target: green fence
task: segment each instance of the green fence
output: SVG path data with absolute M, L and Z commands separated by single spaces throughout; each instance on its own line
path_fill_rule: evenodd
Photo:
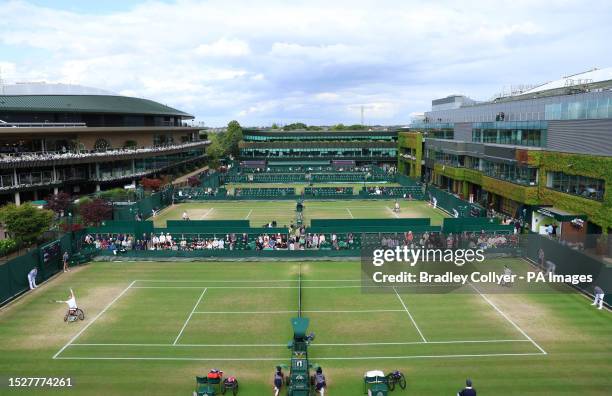
M 135 203 L 128 205 L 115 205 L 113 208 L 113 220 L 134 220 L 137 214 L 139 214 L 144 218 L 148 218 L 152 213 L 153 209 L 160 210 L 171 204 L 172 204 L 173 190 L 173 186 L 168 186 L 161 191 L 150 195 Z
M 513 225 L 503 225 L 499 223 L 499 219 L 487 218 L 445 218 L 442 227 L 431 225 L 430 218 L 394 218 L 390 219 L 312 219 L 310 227 L 305 232 L 332 232 L 341 233 L 350 232 L 354 233 L 369 232 L 391 232 L 420 231 L 452 233 L 471 232 L 502 233 L 514 233 Z M 91 227 L 87 229 L 87 233 L 102 234 L 131 234 L 136 236 L 154 233 L 169 232 L 173 234 L 216 234 L 239 233 L 257 234 L 266 233 L 288 233 L 287 229 L 281 227 L 273 228 L 251 227 L 248 220 L 168 220 L 166 228 L 155 228 L 152 221 L 106 221 L 98 227 Z
M 3 305 L 29 289 L 27 275 L 33 268 L 37 267 L 39 271 L 35 282 L 40 283 L 48 279 L 62 269 L 62 254 L 67 251 L 71 257 L 79 250 L 84 231 L 73 233 L 64 234 L 61 238 L 32 249 L 26 253 L 9 261 L 0 265 L 0 306 Z M 49 254 L 53 249 L 57 249 L 57 254 Z
M 427 191 L 431 200 L 436 199 L 437 207 L 444 209 L 448 213 L 457 217 L 482 217 L 486 215 L 486 210 L 479 205 L 470 203 L 457 197 L 452 194 L 432 186 L 428 186 Z
M 498 218 L 474 217 L 466 217 L 464 218 L 444 218 L 442 227 L 445 233 L 476 232 L 484 231 L 486 233 L 514 233 L 514 225 L 501 225 Z
M 597 285 L 603 289 L 605 293 L 605 302 L 610 305 L 612 302 L 612 267 L 603 261 L 603 257 L 598 257 L 583 251 L 577 250 L 570 246 L 562 244 L 557 240 L 549 238 L 545 236 L 536 234 L 524 235 L 521 241 L 521 248 L 524 256 L 540 267 L 544 271 L 560 275 L 566 274 L 571 275 L 576 275 L 581 274 L 593 276 L 593 282 L 580 283 L 572 286 L 585 293 L 593 295 L 593 287 Z

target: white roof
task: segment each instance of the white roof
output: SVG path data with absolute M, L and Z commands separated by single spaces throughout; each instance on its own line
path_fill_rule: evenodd
M 0 85 L 0 95 L 116 95 L 116 94 L 106 90 L 78 85 L 57 83 L 35 82 L 25 82 L 23 83 Z
M 554 89 L 590 83 L 612 80 L 612 67 L 601 69 L 593 69 L 589 71 L 568 76 L 540 85 L 527 91 L 522 92 L 521 95 L 534 93 Z
M 383 371 L 379 370 L 373 370 L 365 373 L 365 377 L 369 378 L 378 377 L 385 377 L 385 375 Z

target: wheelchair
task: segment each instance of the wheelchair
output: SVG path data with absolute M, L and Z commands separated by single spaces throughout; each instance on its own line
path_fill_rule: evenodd
M 79 308 L 75 308 L 77 309 L 69 309 L 65 316 L 64 317 L 64 322 L 73 322 L 79 320 L 84 320 L 85 316 L 84 311 Z

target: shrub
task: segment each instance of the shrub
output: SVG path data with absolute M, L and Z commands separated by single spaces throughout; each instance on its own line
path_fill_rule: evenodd
M 5 256 L 17 250 L 18 248 L 18 242 L 13 239 L 7 238 L 9 239 L 0 240 L 0 256 Z

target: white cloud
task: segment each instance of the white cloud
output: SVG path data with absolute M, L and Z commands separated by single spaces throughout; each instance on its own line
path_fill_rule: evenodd
M 514 0 L 510 3 L 470 0 L 458 4 L 454 1 L 368 0 L 299 0 L 291 2 L 280 0 L 253 1 L 245 0 L 177 0 L 173 2 L 147 1 L 121 12 L 81 13 L 37 6 L 24 1 L 5 1 L 0 8 L 0 63 L 5 81 L 41 80 L 76 83 L 154 99 L 197 115 L 209 125 L 223 124 L 235 117 L 243 123 L 259 125 L 272 122 L 349 123 L 359 122 L 361 105 L 366 106 L 366 122 L 406 124 L 412 112 L 428 110 L 432 98 L 459 92 L 484 100 L 504 85 L 541 82 L 593 67 L 612 65 L 607 37 L 612 36 L 612 28 L 608 21 L 612 4 L 603 0 L 596 0 L 587 8 L 579 1 Z
M 223 38 L 212 43 L 199 45 L 195 50 L 196 54 L 201 56 L 220 57 L 235 57 L 246 56 L 250 54 L 250 48 L 247 42 L 240 40 L 230 40 Z

